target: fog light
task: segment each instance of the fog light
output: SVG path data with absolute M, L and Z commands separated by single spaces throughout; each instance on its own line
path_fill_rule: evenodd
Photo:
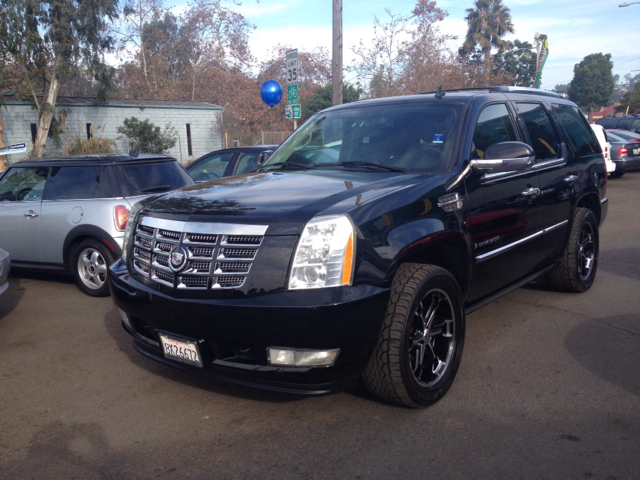
M 132 331 L 133 331 L 133 329 L 129 319 L 129 317 L 122 309 L 118 308 L 119 313 L 122 320 L 128 328 Z
M 323 350 L 300 350 L 268 347 L 268 357 L 270 365 L 301 366 L 329 366 L 333 365 L 341 349 Z

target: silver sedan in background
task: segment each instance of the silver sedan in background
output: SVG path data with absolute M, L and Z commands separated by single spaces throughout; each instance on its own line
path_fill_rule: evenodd
M 0 295 L 8 288 L 9 284 L 7 280 L 10 268 L 10 254 L 1 248 L 0 249 Z

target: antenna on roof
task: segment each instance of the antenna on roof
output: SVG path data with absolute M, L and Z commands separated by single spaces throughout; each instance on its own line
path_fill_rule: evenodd
M 442 90 L 441 86 L 438 86 L 438 89 L 435 95 L 435 98 L 439 99 L 443 98 L 446 94 L 446 92 L 442 91 Z
M 131 149 L 129 152 L 129 156 L 134 157 L 134 158 L 138 156 L 138 151 L 134 149 Z

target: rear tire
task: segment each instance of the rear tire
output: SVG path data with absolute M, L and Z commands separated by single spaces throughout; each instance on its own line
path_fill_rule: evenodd
M 610 176 L 613 178 L 619 178 L 623 176 L 626 172 L 622 171 L 614 170 L 616 171 L 611 172 Z
M 545 276 L 548 285 L 555 290 L 576 293 L 583 292 L 589 289 L 594 281 L 597 269 L 599 248 L 599 236 L 597 219 L 594 213 L 586 208 L 578 208 L 572 224 L 569 240 L 566 246 L 559 265 L 549 272 Z
M 454 278 L 448 271 L 434 265 L 402 264 L 395 277 L 386 314 L 377 344 L 362 374 L 364 383 L 370 392 L 382 400 L 403 406 L 416 408 L 430 405 L 441 399 L 449 389 L 456 375 L 463 350 L 465 323 L 460 290 Z
M 88 295 L 98 297 L 110 296 L 108 281 L 108 267 L 115 261 L 114 257 L 110 251 L 96 240 L 92 239 L 87 239 L 80 243 L 72 252 L 70 264 L 74 274 L 78 288 Z

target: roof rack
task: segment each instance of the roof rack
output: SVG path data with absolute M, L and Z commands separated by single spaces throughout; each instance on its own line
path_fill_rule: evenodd
M 534 94 L 538 95 L 549 96 L 559 98 L 564 98 L 559 94 L 554 92 L 533 88 L 529 87 L 513 86 L 498 86 L 490 88 L 490 92 L 516 93 L 529 94 Z
M 455 92 L 478 91 L 486 91 L 492 93 L 512 93 L 531 94 L 547 96 L 558 98 L 564 98 L 560 94 L 553 92 L 530 87 L 510 86 L 496 86 L 492 87 L 476 87 L 452 89 L 442 89 L 441 92 Z M 438 91 L 422 92 L 421 94 L 434 94 Z
M 475 91 L 489 91 L 490 87 L 470 87 L 472 88 L 468 88 L 446 89 L 442 89 L 439 91 L 444 92 L 454 92 Z M 430 91 L 428 92 L 423 92 L 419 95 L 434 94 L 438 92 L 436 91 Z

